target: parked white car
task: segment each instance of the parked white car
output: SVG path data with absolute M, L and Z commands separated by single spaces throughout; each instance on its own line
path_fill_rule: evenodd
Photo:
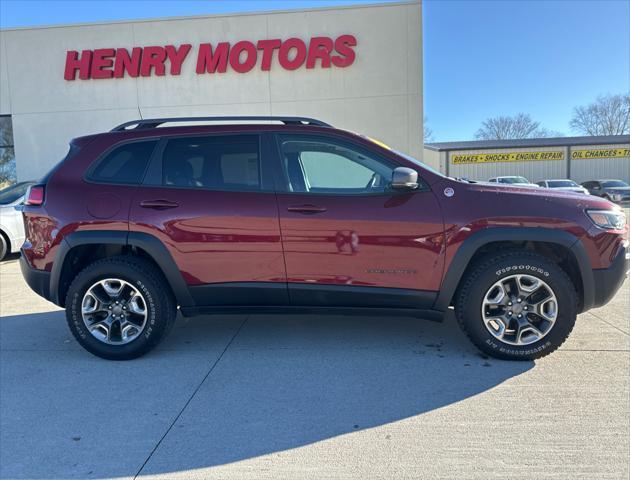
M 505 185 L 525 187 L 538 187 L 538 185 L 530 182 L 527 178 L 520 176 L 500 176 L 489 179 L 489 182 L 494 183 Z
M 541 187 L 546 188 L 551 188 L 559 190 L 568 191 L 584 194 L 589 194 L 588 190 L 572 180 L 566 179 L 552 179 L 550 180 L 543 180 L 536 183 Z
M 18 252 L 25 238 L 21 208 L 27 188 L 34 182 L 21 182 L 0 190 L 0 261 L 9 253 Z

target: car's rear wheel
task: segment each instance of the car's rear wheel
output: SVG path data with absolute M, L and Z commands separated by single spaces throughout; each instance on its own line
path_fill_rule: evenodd
M 456 314 L 461 327 L 479 349 L 495 357 L 504 359 L 531 360 L 547 355 L 559 347 L 566 339 L 574 326 L 577 314 L 577 296 L 573 283 L 559 266 L 545 257 L 532 252 L 514 251 L 493 256 L 473 266 L 465 277 L 456 302 Z
M 176 305 L 172 293 L 163 287 L 164 281 L 161 273 L 149 262 L 139 258 L 127 256 L 119 256 L 104 259 L 94 262 L 79 273 L 69 288 L 66 300 L 66 315 L 69 327 L 78 341 L 86 350 L 100 357 L 113 360 L 126 360 L 136 358 L 146 353 L 156 346 L 170 330 L 176 315 Z
M 8 244 L 2 232 L 0 232 L 0 261 L 4 259 L 8 252 Z

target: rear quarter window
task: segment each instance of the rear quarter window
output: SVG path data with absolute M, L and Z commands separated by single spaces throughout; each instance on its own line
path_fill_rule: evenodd
M 89 180 L 101 183 L 128 184 L 132 185 L 141 183 L 150 158 L 157 144 L 157 140 L 142 141 L 124 144 L 113 149 L 102 158 L 91 171 L 88 176 Z

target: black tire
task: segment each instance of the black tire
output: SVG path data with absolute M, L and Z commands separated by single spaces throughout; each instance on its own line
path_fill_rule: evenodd
M 7 241 L 2 232 L 0 232 L 0 261 L 4 259 L 8 252 L 8 245 Z
M 142 356 L 159 344 L 171 329 L 176 317 L 177 307 L 172 292 L 168 288 L 161 272 L 151 263 L 141 258 L 129 256 L 117 256 L 99 260 L 89 265 L 78 274 L 70 285 L 66 298 L 66 318 L 70 329 L 77 340 L 87 351 L 99 357 L 111 360 L 129 360 Z M 128 282 L 142 294 L 145 299 L 147 315 L 146 325 L 138 337 L 126 344 L 112 345 L 98 339 L 90 333 L 83 320 L 81 309 L 83 298 L 88 289 L 96 282 L 107 278 L 116 278 Z
M 471 267 L 464 278 L 455 303 L 456 315 L 461 328 L 480 350 L 496 358 L 510 360 L 534 360 L 547 355 L 557 349 L 566 339 L 574 327 L 577 315 L 577 295 L 574 285 L 564 270 L 547 258 L 536 253 L 525 251 L 511 251 L 485 258 Z M 527 345 L 515 345 L 498 339 L 485 327 L 482 312 L 482 306 L 485 295 L 496 282 L 515 274 L 526 274 L 542 280 L 551 288 L 557 299 L 557 317 L 547 334 L 535 342 Z

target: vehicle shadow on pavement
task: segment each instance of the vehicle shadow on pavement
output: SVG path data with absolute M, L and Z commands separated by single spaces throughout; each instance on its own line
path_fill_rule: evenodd
M 134 475 L 182 473 L 289 450 L 379 426 L 382 430 L 383 448 L 387 448 L 387 424 L 428 413 L 475 396 L 533 368 L 534 362 L 503 362 L 480 355 L 457 328 L 452 317 L 441 324 L 409 318 L 322 316 L 228 316 L 179 319 L 170 337 L 153 353 L 132 362 L 110 362 L 91 356 L 75 343 L 66 327 L 63 311 L 0 318 L 2 353 L 1 450 L 2 478 L 62 477 L 101 478 Z M 125 446 L 125 455 L 102 456 L 99 444 Z M 449 427 L 435 424 L 435 431 L 418 434 L 449 436 Z

